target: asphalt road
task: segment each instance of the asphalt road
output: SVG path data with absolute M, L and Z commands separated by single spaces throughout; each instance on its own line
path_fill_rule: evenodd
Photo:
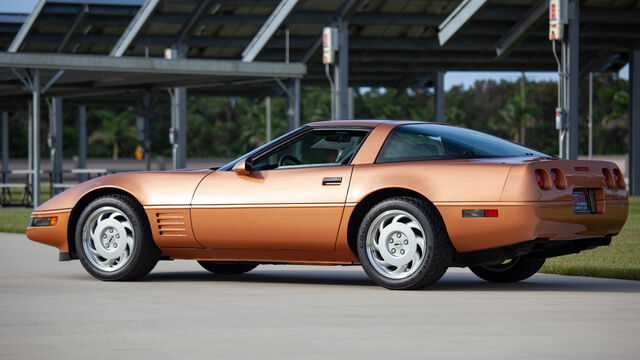
M 78 261 L 58 263 L 56 249 L 29 241 L 22 235 L 0 234 L 0 359 L 83 359 L 100 358 L 119 359 L 142 358 L 169 359 L 320 359 L 461 359 L 638 359 L 640 352 L 640 282 L 545 275 L 539 274 L 521 283 L 503 285 L 486 283 L 466 270 L 452 269 L 435 286 L 423 291 L 390 291 L 374 285 L 358 267 L 263 266 L 244 276 L 216 277 L 201 269 L 195 262 L 183 261 L 161 262 L 144 281 L 121 283 L 100 282 L 88 275 Z

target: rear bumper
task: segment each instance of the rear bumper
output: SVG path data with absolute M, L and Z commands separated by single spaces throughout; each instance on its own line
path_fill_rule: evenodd
M 560 240 L 550 241 L 549 239 L 541 238 L 512 245 L 496 248 L 484 250 L 462 253 L 458 253 L 458 266 L 473 266 L 494 264 L 517 257 L 523 257 L 527 259 L 542 259 L 576 253 L 586 250 L 592 249 L 599 246 L 608 246 L 611 242 L 611 236 L 569 240 Z
M 458 253 L 464 253 L 497 248 L 521 243 L 535 239 L 547 239 L 553 241 L 598 238 L 617 235 L 626 221 L 628 213 L 628 200 L 607 200 L 598 203 L 598 213 L 590 214 L 574 214 L 572 201 L 536 202 L 509 202 L 450 204 L 435 204 L 441 213 L 451 240 Z M 498 210 L 498 217 L 483 217 L 473 218 L 461 217 L 464 209 L 493 209 Z

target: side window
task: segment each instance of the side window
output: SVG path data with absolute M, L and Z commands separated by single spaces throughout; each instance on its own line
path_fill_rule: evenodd
M 468 129 L 440 124 L 409 124 L 398 126 L 391 131 L 380 151 L 375 163 L 430 160 L 484 158 L 517 157 L 549 157 L 547 155 L 527 147 L 504 140 L 493 136 Z
M 259 170 L 311 167 L 347 165 L 355 153 L 366 136 L 367 132 L 362 130 L 313 130 L 295 141 L 275 150 L 258 160 L 253 166 L 254 169 Z
M 441 136 L 427 134 L 423 134 L 411 131 L 404 131 L 403 127 L 399 127 L 390 134 L 381 151 L 376 162 L 410 161 L 413 160 L 436 159 L 442 158 L 445 154 L 445 147 Z

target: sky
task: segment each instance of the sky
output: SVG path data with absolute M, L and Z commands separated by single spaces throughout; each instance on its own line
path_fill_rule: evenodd
M 522 73 L 518 72 L 486 72 L 464 71 L 453 71 L 445 73 L 445 90 L 449 90 L 453 86 L 461 85 L 466 88 L 472 87 L 477 80 L 481 80 L 492 79 L 498 81 L 502 80 L 513 81 L 519 79 Z M 37 1 L 38 0 L 0 0 L 0 12 L 30 13 Z M 557 81 L 557 73 L 553 72 L 527 72 L 525 75 L 527 81 Z M 620 77 L 628 80 L 628 64 L 619 73 Z

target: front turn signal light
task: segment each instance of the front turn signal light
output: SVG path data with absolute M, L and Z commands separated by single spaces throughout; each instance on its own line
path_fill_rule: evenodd
M 34 217 L 36 218 L 31 218 L 31 220 L 29 226 L 32 227 L 53 226 L 57 225 L 57 217 Z

